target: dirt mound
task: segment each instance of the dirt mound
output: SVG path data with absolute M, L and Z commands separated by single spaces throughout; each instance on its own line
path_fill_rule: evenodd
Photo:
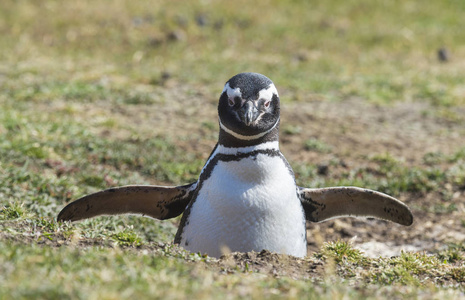
M 308 278 L 318 276 L 324 273 L 323 262 L 319 260 L 309 257 L 301 258 L 273 253 L 264 249 L 262 252 L 232 253 L 228 254 L 221 257 L 216 264 L 222 271 L 227 273 L 239 270 L 246 272 L 253 272 L 276 276 L 284 276 L 297 279 L 298 278 Z

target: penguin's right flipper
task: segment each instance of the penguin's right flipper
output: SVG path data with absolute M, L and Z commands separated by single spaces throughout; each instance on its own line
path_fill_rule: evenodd
M 186 185 L 173 187 L 135 185 L 112 188 L 85 196 L 67 205 L 58 215 L 57 221 L 75 221 L 102 215 L 137 214 L 145 215 L 161 220 L 175 217 L 181 214 L 189 203 L 197 185 L 197 182 Z

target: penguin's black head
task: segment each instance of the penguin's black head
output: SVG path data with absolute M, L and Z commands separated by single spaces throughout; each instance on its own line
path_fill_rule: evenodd
M 257 73 L 240 73 L 227 81 L 224 88 L 219 101 L 218 109 L 220 124 L 222 130 L 240 140 L 252 140 L 261 138 L 275 129 L 276 138 L 279 122 L 280 106 L 278 93 L 272 81 L 265 76 Z

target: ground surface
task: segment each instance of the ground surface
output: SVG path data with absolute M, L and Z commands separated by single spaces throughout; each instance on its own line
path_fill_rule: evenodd
M 349 99 L 338 102 L 311 101 L 282 104 L 281 139 L 281 149 L 292 165 L 325 166 L 327 174 L 319 175 L 337 184 L 352 172 L 377 174 L 382 172 L 379 165 L 390 159 L 405 168 L 415 167 L 430 168 L 431 163 L 425 163 L 425 157 L 437 153 L 446 156 L 452 156 L 464 146 L 461 138 L 465 133 L 462 120 L 451 121 L 445 118 L 425 115 L 426 111 L 436 110 L 428 104 L 416 103 L 400 103 L 387 107 L 366 103 L 356 99 Z M 398 255 L 402 249 L 409 251 L 436 251 L 448 243 L 465 241 L 465 233 L 463 224 L 464 204 L 463 186 L 452 187 L 451 183 L 440 182 L 448 186 L 439 188 L 452 192 L 446 203 L 443 196 L 436 192 L 422 193 L 422 187 L 418 187 L 418 193 L 397 193 L 396 196 L 413 208 L 416 222 L 409 228 L 381 221 L 364 221 L 348 218 L 324 223 L 308 225 L 309 251 L 316 251 L 321 244 L 314 240 L 325 241 L 341 238 L 348 240 L 357 237 L 353 242 L 357 247 L 374 256 L 380 255 L 387 256 Z M 173 99 L 170 106 L 133 107 L 123 110 L 104 103 L 92 104 L 92 111 L 123 121 L 129 134 L 133 131 L 178 137 L 172 141 L 186 153 L 197 153 L 205 162 L 216 141 L 216 95 L 204 95 L 200 90 L 195 98 L 182 93 L 184 86 L 175 86 L 165 92 L 167 98 Z M 441 172 L 447 172 L 452 166 L 446 162 L 436 162 L 431 166 Z M 122 131 L 111 132 L 104 130 L 101 135 L 121 137 Z M 307 182 L 298 176 L 298 184 L 302 186 L 315 186 L 314 182 Z M 457 107 L 457 114 L 465 118 L 465 110 Z M 205 130 L 205 123 L 212 123 L 213 130 Z M 315 141 L 316 146 L 308 146 L 305 141 Z M 453 205 L 453 212 L 446 209 Z M 187 109 L 183 103 L 189 103 Z
M 465 95 L 465 43 L 462 1 L 432 1 L 426 4 L 414 1 L 385 2 L 369 1 L 328 1 L 318 4 L 266 0 L 244 11 L 243 5 L 209 3 L 113 1 L 111 6 L 105 1 L 54 2 L 4 1 L 0 15 L 0 290 L 0 298 L 93 299 L 144 298 L 264 298 L 409 298 L 454 299 L 465 297 Z M 216 105 L 225 80 L 241 71 L 259 71 L 274 80 L 281 97 L 280 148 L 293 167 L 299 186 L 316 187 L 347 185 L 366 187 L 393 195 L 411 207 L 415 222 L 409 228 L 381 221 L 344 218 L 308 225 L 308 258 L 300 259 L 272 253 L 231 253 L 220 259 L 189 253 L 171 244 L 180 218 L 162 221 L 132 216 L 101 217 L 74 224 L 56 223 L 56 215 L 65 204 L 88 193 L 115 186 L 131 184 L 177 185 L 195 181 L 218 137 Z M 436 54 L 442 46 L 449 53 L 444 61 Z

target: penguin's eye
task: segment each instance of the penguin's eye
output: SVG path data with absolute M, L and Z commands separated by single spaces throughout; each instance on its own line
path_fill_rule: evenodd
M 237 96 L 233 98 L 229 98 L 228 101 L 229 106 L 231 106 L 231 107 L 235 105 L 237 104 L 235 103 L 241 103 L 241 98 Z
M 229 98 L 228 101 L 229 106 L 234 106 L 235 105 L 235 101 L 234 98 Z
M 265 108 L 269 108 L 269 107 L 271 103 L 270 99 L 269 101 L 268 99 L 266 102 L 265 100 L 264 106 Z

